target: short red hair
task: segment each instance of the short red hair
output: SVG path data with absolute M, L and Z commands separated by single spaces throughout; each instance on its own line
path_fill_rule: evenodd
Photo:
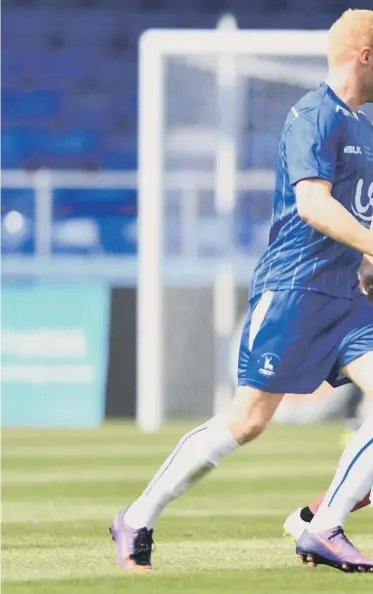
M 369 10 L 349 9 L 343 13 L 341 17 L 333 24 L 329 31 L 328 40 L 328 62 L 330 68 L 337 67 L 356 56 L 363 46 L 368 46 L 373 50 L 373 10 Z

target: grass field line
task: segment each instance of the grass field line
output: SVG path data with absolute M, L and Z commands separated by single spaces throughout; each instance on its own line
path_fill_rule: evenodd
M 223 497 L 218 493 L 214 495 L 207 495 L 189 494 L 187 498 L 174 502 L 163 512 L 176 515 L 199 515 L 204 516 L 205 512 L 218 516 L 243 512 L 248 513 L 255 513 L 249 510 L 262 510 L 268 513 L 274 509 L 274 515 L 296 509 L 303 502 L 311 501 L 314 497 L 314 490 L 304 490 L 286 494 L 286 501 L 281 493 L 270 491 L 261 493 L 251 492 L 237 494 L 233 492 Z M 54 521 L 54 517 L 67 519 L 71 517 L 83 519 L 86 513 L 90 520 L 92 515 L 96 518 L 109 514 L 109 516 L 127 501 L 121 501 L 117 498 L 104 498 L 97 501 L 86 498 L 61 498 L 51 501 L 47 500 L 37 501 L 26 499 L 19 501 L 8 500 L 3 498 L 2 505 L 2 523 L 14 523 L 48 521 Z
M 47 440 L 43 443 L 34 444 L 31 440 L 29 445 L 20 445 L 8 443 L 4 439 L 3 448 L 3 458 L 8 459 L 35 459 L 39 460 L 56 459 L 76 459 L 78 454 L 78 459 L 127 458 L 143 458 L 161 456 L 167 457 L 174 444 L 168 442 L 163 444 L 155 443 L 134 445 L 134 441 L 128 444 L 120 442 L 114 444 L 110 443 L 94 444 L 81 443 L 73 444 L 49 444 Z M 268 443 L 257 442 L 250 448 L 243 448 L 235 454 L 235 456 L 264 457 L 276 455 L 276 457 L 290 455 L 294 457 L 299 457 L 309 452 L 309 444 L 298 444 L 296 452 L 292 448 L 292 444 L 280 443 L 274 445 L 272 441 Z M 321 455 L 334 457 L 339 450 L 331 448 L 330 452 L 325 452 L 325 448 L 318 448 L 317 443 L 312 445 L 312 451 L 315 456 Z
M 298 564 L 294 552 L 294 545 L 284 538 L 270 539 L 171 542 L 160 542 L 154 555 L 154 575 L 160 573 L 235 570 L 244 570 L 297 568 Z M 52 580 L 85 578 L 90 579 L 97 577 L 116 575 L 121 572 L 116 563 L 116 548 L 112 543 L 84 541 L 81 547 L 68 547 L 66 542 L 62 548 L 46 549 L 29 549 L 23 548 L 3 551 L 2 572 L 3 582 L 16 582 L 32 580 Z M 355 543 L 363 549 L 367 549 L 373 542 L 364 535 L 355 535 Z
M 45 502 L 41 505 L 30 502 L 2 502 L 2 525 L 10 525 L 27 523 L 32 524 L 92 521 L 110 520 L 116 511 L 116 506 L 111 503 L 94 503 L 84 500 L 78 503 Z M 184 518 L 193 517 L 202 518 L 235 517 L 281 517 L 286 518 L 292 508 L 287 505 L 268 508 L 263 506 L 228 507 L 223 509 L 219 500 L 220 505 L 213 508 L 209 506 L 189 505 L 181 507 L 171 507 L 165 510 L 164 517 Z
M 108 481 L 148 481 L 152 476 L 154 468 L 130 466 L 118 466 L 114 467 L 94 468 L 54 468 L 40 469 L 36 468 L 30 469 L 16 469 L 2 470 L 2 485 L 23 485 L 61 483 L 83 483 L 87 482 L 100 483 Z M 261 465 L 253 463 L 246 466 L 232 467 L 227 466 L 220 468 L 218 472 L 212 473 L 208 480 L 212 481 L 227 481 L 235 479 L 271 477 L 287 477 L 331 475 L 333 471 L 332 463 L 306 464 L 302 462 L 288 464 L 284 461 L 282 465 L 276 464 Z
M 295 558 L 292 554 L 292 544 L 282 539 L 270 540 L 226 540 L 210 542 L 191 541 L 182 543 L 172 542 L 159 542 L 154 558 L 155 573 L 195 571 L 203 570 L 246 569 L 269 568 L 279 566 L 284 567 L 285 562 L 290 567 L 296 566 Z M 117 565 L 115 544 L 109 543 L 86 542 L 80 548 L 64 546 L 58 549 L 4 550 L 2 561 L 2 574 L 3 582 L 89 578 L 117 575 L 120 571 Z
M 116 422 L 107 421 L 102 425 L 91 428 L 78 428 L 74 429 L 37 427 L 33 428 L 19 427 L 2 427 L 2 436 L 5 442 L 18 445 L 22 444 L 27 445 L 32 442 L 37 443 L 46 443 L 59 445 L 70 444 L 80 441 L 89 444 L 121 442 L 131 444 L 135 441 L 142 443 L 149 444 L 153 442 L 170 444 L 170 440 L 177 440 L 184 434 L 207 421 L 206 417 L 201 419 L 173 420 L 164 424 L 160 431 L 152 434 L 141 434 L 133 420 Z M 261 438 L 261 445 L 266 445 L 274 439 L 280 443 L 286 444 L 286 437 L 291 433 L 294 439 L 302 445 L 302 440 L 305 432 L 312 434 L 315 438 L 315 446 L 320 438 L 325 442 L 330 434 L 339 435 L 343 432 L 343 424 L 333 422 L 329 424 L 325 423 L 315 425 L 281 424 L 273 423 L 265 436 Z
M 4 458 L 14 460 L 23 459 L 27 460 L 34 459 L 41 460 L 58 459 L 76 459 L 78 454 L 79 459 L 126 458 L 136 458 L 162 456 L 168 456 L 170 448 L 166 445 L 139 445 L 135 447 L 133 443 L 126 445 L 121 444 L 115 445 L 110 444 L 94 445 L 89 445 L 83 444 L 78 446 L 74 445 L 48 446 L 42 445 L 26 447 L 6 446 L 3 451 Z

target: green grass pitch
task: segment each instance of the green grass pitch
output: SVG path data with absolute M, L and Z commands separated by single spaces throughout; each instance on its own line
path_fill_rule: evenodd
M 68 431 L 2 430 L 2 594 L 176 594 L 227 594 L 273 594 L 295 592 L 302 594 L 358 594 L 373 592 L 373 575 L 348 575 L 326 568 L 303 568 L 295 557 L 293 544 L 282 537 L 282 523 L 287 514 L 311 499 L 327 487 L 339 456 L 341 428 L 337 425 L 308 427 L 272 427 L 265 436 L 226 460 L 219 469 L 184 497 L 170 506 L 157 525 L 153 572 L 145 575 L 123 574 L 116 564 L 116 551 L 108 536 L 107 527 L 114 512 L 138 495 L 182 433 L 192 424 L 171 423 L 158 435 L 140 435 L 130 423 L 115 423 L 94 430 Z M 373 554 L 372 508 L 351 515 L 347 525 L 348 533 L 362 549 Z

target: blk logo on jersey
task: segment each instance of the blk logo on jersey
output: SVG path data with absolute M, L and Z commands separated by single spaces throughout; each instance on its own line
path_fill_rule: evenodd
M 367 196 L 364 196 L 365 193 L 364 188 L 364 183 L 363 179 L 359 179 L 356 189 L 354 200 L 352 204 L 352 210 L 355 216 L 359 219 L 364 223 L 370 223 L 372 219 L 373 215 L 373 181 L 369 186 L 367 192 Z
M 261 365 L 258 370 L 259 373 L 267 377 L 275 376 L 275 367 L 280 363 L 280 358 L 274 353 L 269 352 L 263 354 L 258 362 Z
M 345 154 L 351 154 L 358 155 L 362 155 L 362 150 L 360 146 L 345 146 L 344 151 Z

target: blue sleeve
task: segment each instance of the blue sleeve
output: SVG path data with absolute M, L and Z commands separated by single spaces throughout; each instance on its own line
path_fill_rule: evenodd
M 340 122 L 330 111 L 326 115 L 320 111 L 305 115 L 298 115 L 288 130 L 285 141 L 285 149 L 290 183 L 293 185 L 303 179 L 316 178 L 324 179 L 334 184 L 340 132 Z

